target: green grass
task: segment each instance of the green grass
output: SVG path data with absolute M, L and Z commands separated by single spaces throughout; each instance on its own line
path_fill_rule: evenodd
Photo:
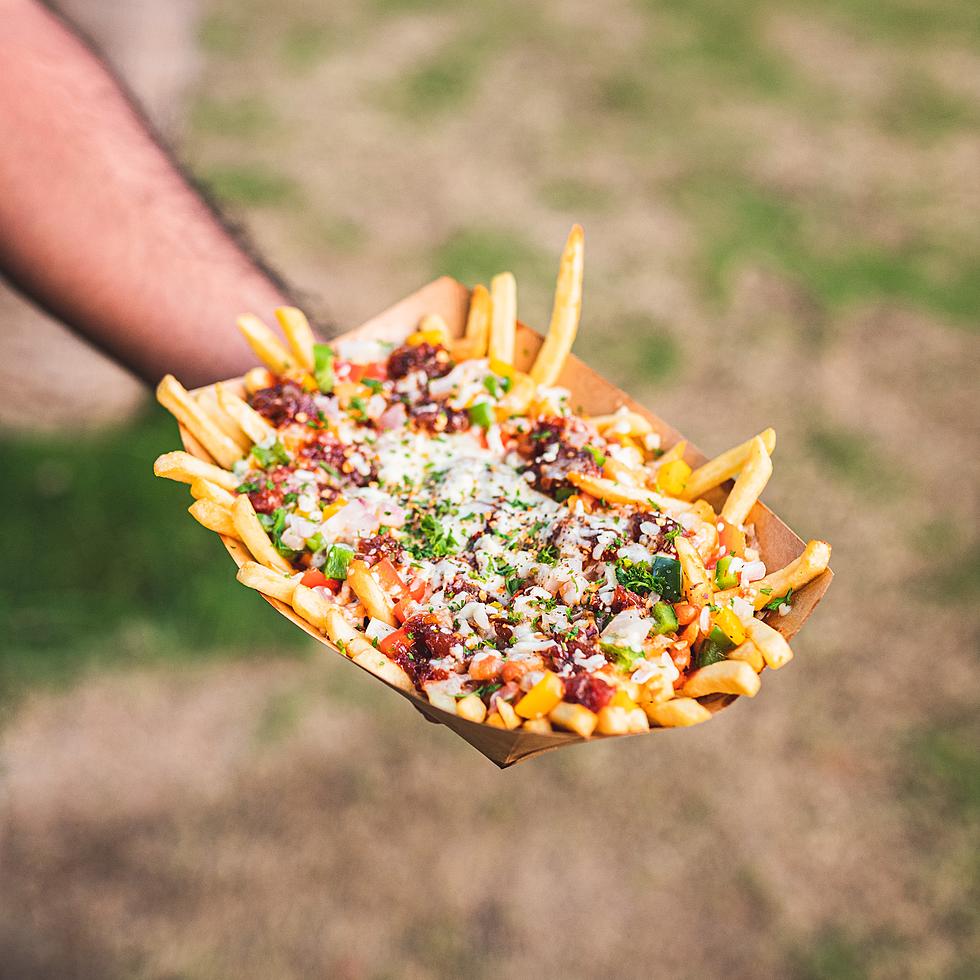
M 540 188 L 539 199 L 547 206 L 556 211 L 565 212 L 574 217 L 586 212 L 594 213 L 606 211 L 612 203 L 613 195 L 608 187 L 594 181 L 569 177 L 549 181 Z
M 892 482 L 893 468 L 880 455 L 869 439 L 860 432 L 832 426 L 818 425 L 811 428 L 807 437 L 807 447 L 816 460 L 833 475 L 857 488 L 872 494 L 882 494 Z
M 414 68 L 389 89 L 384 102 L 394 111 L 411 118 L 445 113 L 453 109 L 457 109 L 469 99 L 481 74 L 483 45 L 467 39 L 454 39 L 437 53 Z
M 434 250 L 432 261 L 433 272 L 437 275 L 451 275 L 468 285 L 479 283 L 489 283 L 490 278 L 501 271 L 512 270 L 520 283 L 526 278 L 542 277 L 549 263 L 539 251 L 518 234 L 510 231 L 483 226 L 484 227 L 459 229 Z
M 293 654 L 309 648 L 302 634 L 274 612 L 260 597 L 235 583 L 233 565 L 217 537 L 201 527 L 185 512 L 190 500 L 185 486 L 152 477 L 152 461 L 159 453 L 180 446 L 174 423 L 158 409 L 123 428 L 97 435 L 68 438 L 0 438 L 0 470 L 5 474 L 5 504 L 0 519 L 5 558 L 0 565 L 0 618 L 4 639 L 0 647 L 0 704 L 8 702 L 30 685 L 67 683 L 89 668 L 193 660 L 211 656 L 240 656 L 281 651 Z
M 209 55 L 230 58 L 237 58 L 244 54 L 247 47 L 248 31 L 244 24 L 226 15 L 215 12 L 203 19 L 198 28 L 198 42 L 202 50 Z
M 248 138 L 267 135 L 275 129 L 277 120 L 274 112 L 267 102 L 258 94 L 235 100 L 218 100 L 208 96 L 202 96 L 191 109 L 191 124 L 198 133 L 237 138 Z
M 227 204 L 242 206 L 278 206 L 291 203 L 299 199 L 299 189 L 292 179 L 261 164 L 243 164 L 209 168 L 202 175 L 202 179 L 219 200 Z
M 299 73 L 308 71 L 325 59 L 331 49 L 332 35 L 327 25 L 314 22 L 303 21 L 289 25 L 284 34 L 279 49 L 281 63 L 290 70 Z
M 938 813 L 943 812 L 951 819 L 974 822 L 980 812 L 980 744 L 976 722 L 962 720 L 951 720 L 940 728 L 930 728 L 912 735 L 905 745 L 903 770 L 907 792 L 927 804 Z
M 901 136 L 908 136 L 926 140 L 938 138 L 949 134 L 976 129 L 980 118 L 974 106 L 923 75 L 909 72 L 899 82 L 883 101 L 878 110 L 878 119 L 886 130 Z
M 918 237 L 892 249 L 854 235 L 832 246 L 821 244 L 814 233 L 821 212 L 833 202 L 796 202 L 733 173 L 711 175 L 691 173 L 675 182 L 675 200 L 700 228 L 701 251 L 700 272 L 706 295 L 721 301 L 727 294 L 733 271 L 745 264 L 760 263 L 780 272 L 805 289 L 812 299 L 832 311 L 854 303 L 887 301 L 930 310 L 975 329 L 980 302 L 980 279 L 971 250 Z

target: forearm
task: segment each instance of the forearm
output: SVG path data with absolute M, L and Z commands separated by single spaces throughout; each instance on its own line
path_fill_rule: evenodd
M 234 241 L 156 143 L 122 91 L 97 58 L 51 14 L 30 0 L 0 0 L 0 63 L 4 80 L 0 87 L 0 268 L 30 297 L 150 382 L 169 370 L 190 385 L 239 374 L 255 360 L 233 327 L 236 314 L 249 310 L 266 319 L 286 300 L 278 286 Z

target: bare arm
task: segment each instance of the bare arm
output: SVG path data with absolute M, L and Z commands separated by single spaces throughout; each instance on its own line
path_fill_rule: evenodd
M 255 362 L 233 325 L 237 314 L 248 310 L 268 319 L 273 308 L 286 302 L 281 287 L 239 245 L 182 177 L 107 69 L 57 18 L 32 0 L 0 0 L 0 66 L 0 269 L 32 299 L 150 382 L 170 370 L 189 386 L 238 374 Z

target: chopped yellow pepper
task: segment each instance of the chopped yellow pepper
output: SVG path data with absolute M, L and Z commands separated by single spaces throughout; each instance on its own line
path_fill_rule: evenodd
M 564 684 L 555 672 L 548 671 L 524 696 L 516 705 L 515 709 L 517 714 L 524 718 L 538 718 L 546 716 L 561 702 L 564 694 Z
M 737 648 L 746 641 L 746 634 L 741 622 L 730 607 L 724 607 L 714 616 L 714 622 Z
M 672 496 L 678 496 L 683 492 L 692 469 L 683 459 L 675 459 L 661 466 L 657 473 L 657 484 L 662 491 Z
M 621 707 L 628 711 L 632 710 L 638 706 L 636 702 L 629 695 L 626 690 L 618 689 L 610 701 L 610 706 Z

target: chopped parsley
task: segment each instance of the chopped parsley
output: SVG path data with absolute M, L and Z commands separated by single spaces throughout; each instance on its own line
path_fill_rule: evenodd
M 785 595 L 773 599 L 766 604 L 763 608 L 770 611 L 777 611 L 783 604 L 790 605 L 790 601 L 793 591 L 791 587 Z M 768 592 L 765 590 L 759 590 L 767 595 L 771 594 L 771 588 Z
M 597 448 L 591 445 L 587 445 L 583 447 L 592 457 L 597 467 L 603 467 L 606 461 L 606 456 Z
M 632 672 L 639 663 L 646 659 L 643 651 L 637 651 L 631 648 L 609 643 L 600 642 L 599 647 L 608 659 L 625 672 Z
M 252 450 L 252 454 L 261 469 L 268 469 L 272 464 L 287 465 L 290 463 L 290 458 L 285 448 L 280 441 L 276 440 L 270 447 L 263 447 L 259 445 L 255 445 Z
M 682 579 L 680 562 L 672 558 L 661 556 L 655 556 L 652 563 L 644 562 L 633 562 L 628 559 L 621 559 L 616 562 L 616 576 L 619 583 L 631 591 L 640 595 L 645 595 L 654 592 L 669 602 L 677 602 L 681 597 Z

